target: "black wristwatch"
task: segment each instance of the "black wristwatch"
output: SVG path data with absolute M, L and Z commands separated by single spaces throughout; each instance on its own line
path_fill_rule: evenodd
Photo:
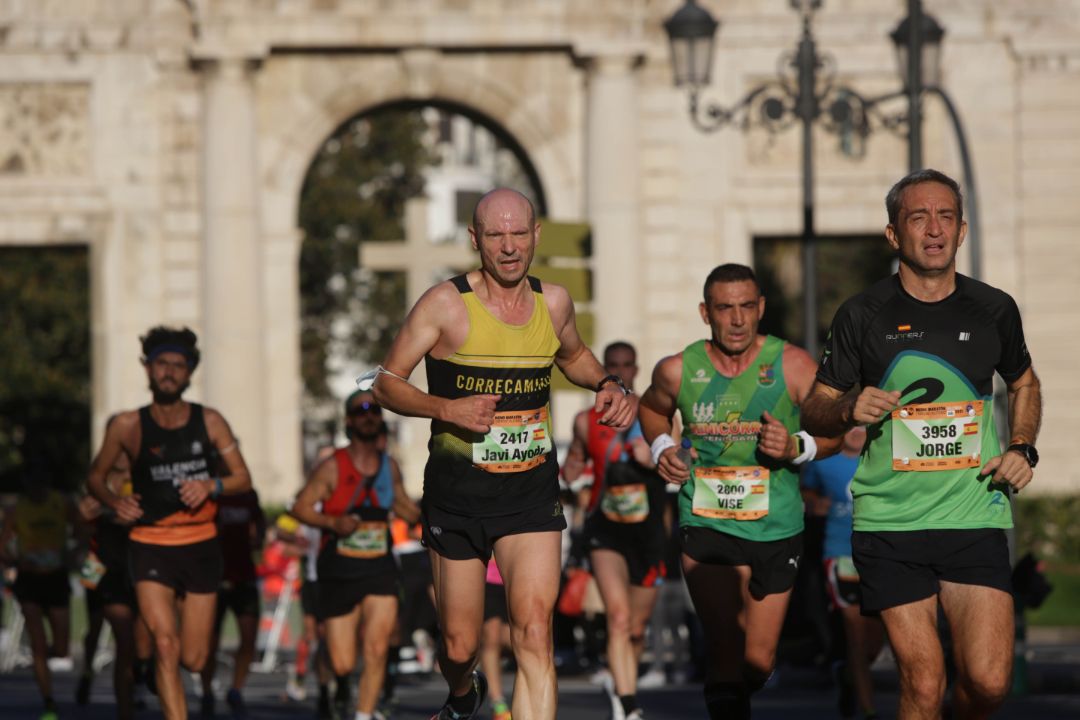
M 619 386 L 625 396 L 631 393 L 631 392 L 625 385 L 622 379 L 617 375 L 613 374 L 609 374 L 599 381 L 596 387 L 596 392 L 600 392 L 604 387 L 606 385 L 613 382 Z
M 1006 451 L 1016 451 L 1023 455 L 1031 468 L 1033 468 L 1039 463 L 1039 455 L 1036 449 L 1033 445 L 1025 443 L 1018 443 L 1009 446 Z

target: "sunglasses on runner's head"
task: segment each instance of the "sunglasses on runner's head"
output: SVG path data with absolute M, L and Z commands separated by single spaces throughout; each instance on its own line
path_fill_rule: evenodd
M 369 401 L 365 401 L 353 406 L 349 409 L 347 414 L 351 417 L 359 416 L 370 413 L 377 414 L 381 414 L 381 407 L 377 404 Z

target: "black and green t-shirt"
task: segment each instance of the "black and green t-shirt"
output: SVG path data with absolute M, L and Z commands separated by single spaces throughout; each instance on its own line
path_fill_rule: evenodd
M 757 356 L 744 371 L 734 378 L 718 373 L 707 353 L 707 341 L 696 341 L 682 352 L 683 367 L 677 402 L 686 437 L 690 438 L 698 456 L 692 469 L 691 478 L 682 488 L 679 499 L 680 526 L 706 527 L 752 541 L 773 541 L 797 535 L 803 528 L 803 509 L 797 474 L 790 465 L 767 456 L 757 450 L 763 412 L 767 411 L 793 433 L 799 429 L 799 410 L 792 400 L 785 381 L 782 362 L 785 343 L 779 338 L 767 336 Z
M 1020 377 L 1031 365 L 1018 308 L 1010 295 L 966 276 L 957 275 L 956 289 L 948 298 L 929 304 L 908 295 L 895 274 L 847 301 L 836 313 L 816 379 L 843 392 L 857 386 L 901 392 L 901 407 L 868 429 L 868 437 L 852 485 L 856 531 L 897 531 L 939 529 L 1006 528 L 1013 524 L 1007 487 L 991 484 L 977 473 L 1001 449 L 993 414 L 993 378 L 995 371 L 1008 383 Z

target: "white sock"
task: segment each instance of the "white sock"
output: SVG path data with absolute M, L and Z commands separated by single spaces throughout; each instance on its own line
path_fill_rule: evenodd
M 373 720 L 373 715 L 369 713 L 366 713 L 358 711 L 355 714 L 354 720 Z

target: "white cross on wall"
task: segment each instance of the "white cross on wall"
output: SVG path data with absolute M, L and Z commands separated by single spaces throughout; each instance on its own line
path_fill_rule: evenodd
M 445 272 L 448 268 L 456 272 L 477 267 L 479 263 L 477 254 L 471 247 L 454 244 L 435 244 L 428 236 L 427 214 L 430 202 L 426 197 L 408 199 L 405 204 L 405 240 L 397 242 L 361 242 L 359 252 L 359 267 L 376 271 L 404 271 L 406 276 L 406 308 L 411 309 L 421 295 L 440 278 L 432 277 L 438 272 Z M 440 279 L 450 279 L 448 275 Z

